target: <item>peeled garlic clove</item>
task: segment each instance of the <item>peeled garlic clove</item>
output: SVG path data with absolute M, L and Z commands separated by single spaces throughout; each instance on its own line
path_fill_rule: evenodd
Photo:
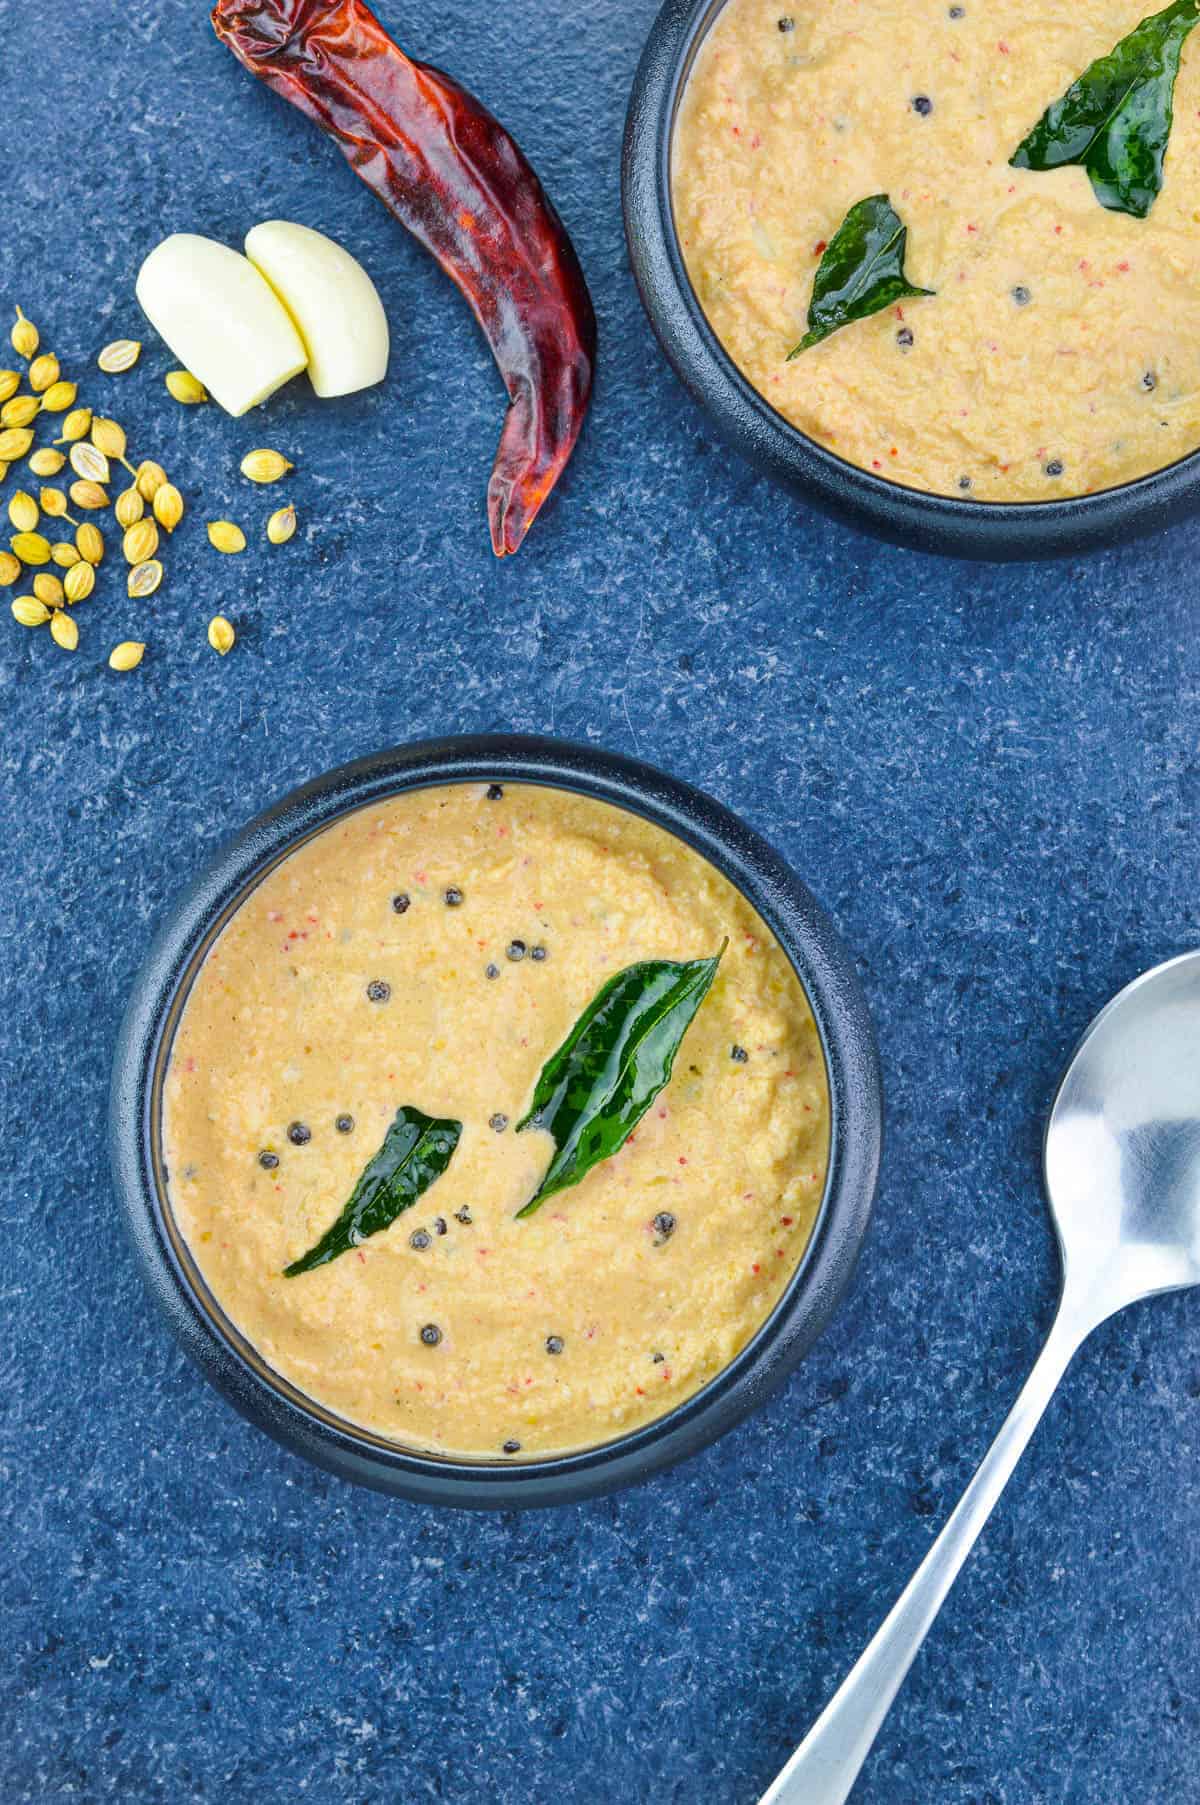
M 175 355 L 230 415 L 239 416 L 262 402 L 306 366 L 306 354 L 294 323 L 266 280 L 245 257 L 223 244 L 194 234 L 176 234 L 164 240 L 143 262 L 136 284 L 138 302 Z
M 388 368 L 389 333 L 386 315 L 374 285 L 360 264 L 336 242 L 307 226 L 275 219 L 256 226 L 245 238 L 246 255 L 271 285 L 294 321 L 307 352 L 310 379 L 318 396 L 343 396 L 382 381 Z

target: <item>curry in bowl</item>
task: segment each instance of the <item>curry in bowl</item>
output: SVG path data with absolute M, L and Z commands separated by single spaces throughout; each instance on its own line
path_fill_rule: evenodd
M 1049 502 L 1106 490 L 1171 464 L 1200 446 L 1200 212 L 1192 176 L 1200 149 L 1200 57 L 1195 0 L 1180 0 L 1145 18 L 1143 0 L 1091 0 L 1057 11 L 1026 0 L 825 0 L 817 8 L 773 0 L 726 0 L 695 60 L 676 118 L 671 163 L 674 220 L 690 280 L 714 332 L 743 375 L 788 422 L 847 462 L 914 489 L 969 501 Z
M 602 1444 L 667 1413 L 725 1368 L 773 1312 L 804 1254 L 824 1191 L 830 1136 L 829 1086 L 820 1041 L 801 983 L 770 930 L 728 879 L 671 833 L 613 805 L 547 786 L 462 783 L 408 791 L 345 816 L 284 857 L 240 903 L 199 966 L 175 1032 L 164 1085 L 163 1132 L 169 1206 L 214 1300 L 274 1370 L 340 1417 L 413 1450 L 480 1458 L 536 1459 Z

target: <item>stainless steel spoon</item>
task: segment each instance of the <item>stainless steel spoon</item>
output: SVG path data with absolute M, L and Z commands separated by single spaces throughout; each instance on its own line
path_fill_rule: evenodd
M 1200 1284 L 1200 951 L 1161 964 L 1127 986 L 1095 1018 L 1068 1065 L 1053 1105 L 1044 1142 L 1045 1186 L 1061 1249 L 1062 1287 L 1058 1311 L 1042 1353 L 991 1449 L 927 1556 L 855 1666 L 761 1801 L 761 1805 L 843 1805 L 902 1681 L 1076 1351 L 1092 1331 L 1117 1311 L 1145 1297 Z

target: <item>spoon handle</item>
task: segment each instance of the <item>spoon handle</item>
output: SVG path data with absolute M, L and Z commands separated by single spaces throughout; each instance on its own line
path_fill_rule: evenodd
M 952 1515 L 884 1622 L 800 1746 L 762 1798 L 759 1805 L 843 1805 L 896 1694 L 942 1604 L 1022 1454 L 1074 1354 L 1094 1322 L 1066 1314 L 1061 1306 L 1045 1345 L 1012 1410 Z

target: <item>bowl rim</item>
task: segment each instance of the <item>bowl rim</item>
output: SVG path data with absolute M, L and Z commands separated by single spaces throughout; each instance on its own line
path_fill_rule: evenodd
M 872 1213 L 882 1142 L 882 1085 L 873 1028 L 861 987 L 832 924 L 788 865 L 742 819 L 694 787 L 638 761 L 591 746 L 535 736 L 475 734 L 411 742 L 332 769 L 282 796 L 216 852 L 164 919 L 132 988 L 114 1058 L 108 1126 L 114 1183 L 143 1276 L 177 1336 L 217 1389 L 246 1416 L 292 1450 L 345 1477 L 416 1501 L 481 1508 L 555 1504 L 592 1496 L 650 1475 L 700 1449 L 751 1410 L 793 1369 L 825 1326 L 849 1284 Z M 410 1450 L 348 1422 L 272 1370 L 213 1299 L 170 1213 L 159 1136 L 160 1091 L 173 1035 L 191 983 L 208 948 L 252 888 L 291 851 L 345 815 L 408 790 L 475 781 L 559 787 L 622 807 L 672 832 L 717 866 L 764 917 L 795 969 L 812 1008 L 826 1063 L 831 1107 L 829 1171 L 809 1243 L 772 1313 L 729 1365 L 664 1416 L 594 1447 L 537 1461 L 467 1460 Z
M 798 489 L 825 511 L 902 545 L 950 555 L 998 560 L 1070 555 L 1113 540 L 1131 538 L 1179 519 L 1200 505 L 1200 446 L 1152 472 L 1094 493 L 1048 501 L 995 502 L 937 494 L 900 484 L 851 464 L 792 425 L 742 374 L 710 325 L 688 274 L 676 228 L 671 187 L 671 162 L 679 104 L 700 48 L 728 0 L 664 0 L 646 42 L 631 91 L 622 152 L 622 197 L 626 237 L 637 288 L 655 334 L 680 380 L 737 450 L 777 479 Z

